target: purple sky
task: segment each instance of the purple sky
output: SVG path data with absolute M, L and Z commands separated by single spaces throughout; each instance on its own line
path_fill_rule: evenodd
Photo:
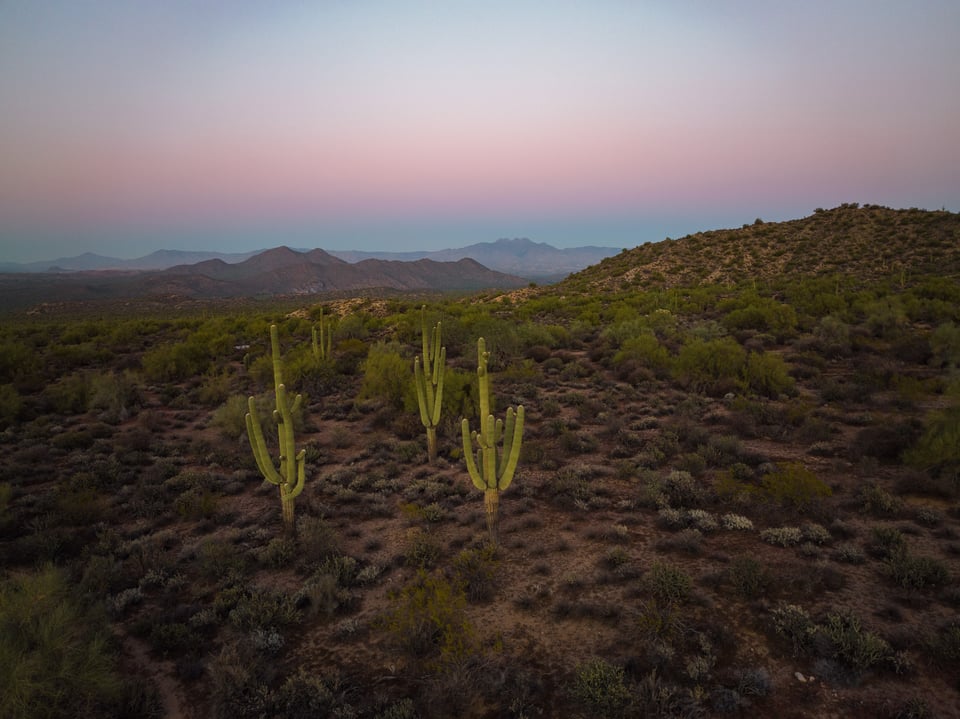
M 9 0 L 0 3 L 0 261 L 33 261 L 90 252 L 132 258 L 161 248 L 243 251 L 283 244 L 331 249 L 429 250 L 524 236 L 560 247 L 587 245 L 622 247 L 762 219 L 790 219 L 845 202 L 960 210 L 960 4 L 956 0 L 779 2 L 736 0 L 427 1 Z

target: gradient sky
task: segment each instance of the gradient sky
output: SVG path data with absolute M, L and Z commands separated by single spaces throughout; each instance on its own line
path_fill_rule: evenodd
M 792 219 L 845 202 L 959 210 L 960 202 L 960 5 L 956 0 L 885 1 L 643 0 L 403 0 L 0 0 L 0 261 L 46 260 L 90 251 L 128 259 L 162 249 L 243 251 L 279 245 L 333 249 L 420 250 L 449 248 L 506 237 L 524 237 L 562 247 L 590 245 L 621 247 L 764 219 Z

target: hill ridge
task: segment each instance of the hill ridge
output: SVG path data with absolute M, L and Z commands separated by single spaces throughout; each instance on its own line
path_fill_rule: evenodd
M 585 287 L 594 291 L 623 289 L 634 285 L 666 287 L 705 284 L 735 284 L 748 279 L 763 280 L 845 274 L 868 282 L 897 275 L 904 281 L 921 275 L 960 276 L 960 214 L 942 210 L 896 210 L 876 205 L 844 204 L 829 210 L 818 209 L 805 218 L 770 223 L 759 220 L 740 228 L 712 230 L 637 246 L 568 277 L 557 288 Z

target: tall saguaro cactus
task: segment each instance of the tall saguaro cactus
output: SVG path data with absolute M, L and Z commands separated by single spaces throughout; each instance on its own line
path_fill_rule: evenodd
M 331 328 L 326 321 L 321 306 L 318 324 L 312 327 L 312 348 L 314 356 L 318 363 L 331 358 L 332 334 Z
M 421 307 L 422 335 L 422 356 L 415 357 L 414 362 L 415 383 L 421 421 L 426 430 L 428 451 L 428 462 L 433 464 L 437 453 L 437 427 L 439 423 L 442 406 L 446 352 L 445 347 L 441 347 L 441 323 L 437 322 L 432 331 L 432 342 L 428 336 L 425 307 Z
M 277 326 L 272 324 L 270 331 L 275 390 L 276 407 L 273 413 L 273 419 L 277 423 L 279 443 L 279 469 L 275 466 L 267 448 L 253 395 L 248 398 L 248 412 L 245 417 L 249 441 L 258 466 L 265 479 L 279 488 L 284 526 L 291 534 L 295 529 L 294 500 L 302 492 L 305 481 L 305 448 L 296 453 L 293 420 L 293 416 L 303 402 L 300 393 L 289 402 L 282 375 L 282 365 Z
M 490 540 L 494 546 L 498 543 L 499 521 L 499 493 L 509 488 L 518 464 L 521 446 L 524 417 L 524 405 L 518 405 L 515 413 L 511 406 L 506 410 L 506 420 L 495 419 L 490 410 L 490 382 L 487 367 L 489 355 L 482 337 L 478 341 L 478 368 L 480 411 L 480 429 L 471 433 L 468 420 L 464 418 L 461 424 L 464 455 L 469 475 L 477 488 L 484 492 L 484 501 Z M 475 461 L 473 443 L 477 445 Z

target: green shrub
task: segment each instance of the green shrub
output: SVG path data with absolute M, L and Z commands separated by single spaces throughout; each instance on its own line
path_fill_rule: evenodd
M 788 604 L 779 606 L 772 611 L 772 621 L 776 633 L 787 639 L 792 645 L 794 656 L 798 656 L 805 653 L 812 647 L 817 631 L 817 625 L 802 607 Z
M 827 357 L 834 358 L 847 356 L 851 350 L 850 331 L 848 325 L 836 316 L 830 315 L 822 318 L 814 331 L 814 336 L 821 352 Z
M 765 352 L 751 352 L 748 356 L 743 372 L 744 380 L 747 386 L 756 393 L 774 399 L 782 395 L 793 395 L 796 391 L 794 378 L 790 376 L 788 366 L 779 355 Z
M 466 598 L 463 588 L 438 573 L 431 574 L 421 569 L 411 583 L 390 596 L 391 606 L 385 618 L 386 629 L 402 649 L 418 657 L 432 655 L 438 664 L 459 661 L 473 653 L 475 642 L 475 631 L 465 612 Z
M 690 596 L 692 589 L 692 581 L 689 575 L 674 565 L 662 562 L 655 562 L 645 576 L 645 586 L 659 602 L 677 602 L 686 600 Z
M 950 576 L 946 565 L 941 561 L 931 557 L 913 556 L 905 551 L 897 551 L 887 558 L 885 565 L 885 572 L 895 584 L 904 589 L 911 591 L 925 591 L 943 586 L 948 583 Z
M 732 561 L 728 571 L 729 578 L 736 591 L 746 599 L 755 599 L 765 594 L 773 579 L 766 567 L 757 560 L 751 557 L 738 557 Z
M 960 404 L 933 415 L 927 422 L 924 432 L 914 447 L 906 452 L 904 456 L 907 463 L 930 472 L 933 476 L 945 478 L 952 483 L 954 492 L 960 491 Z
M 674 375 L 681 385 L 694 391 L 721 394 L 739 386 L 742 371 L 746 363 L 746 352 L 734 339 L 727 337 L 722 337 L 715 340 L 705 341 L 694 338 L 684 344 L 675 360 L 673 371 Z
M 839 660 L 857 672 L 865 671 L 876 666 L 889 659 L 893 654 L 892 648 L 885 640 L 873 633 L 863 629 L 860 619 L 851 612 L 833 612 L 828 614 L 825 622 L 818 626 L 818 630 L 828 643 L 827 655 Z
M 492 599 L 495 589 L 496 567 L 496 549 L 489 545 L 482 549 L 468 549 L 463 551 L 454 559 L 453 568 L 456 581 L 463 587 L 467 597 L 471 601 L 486 601 Z
M 416 408 L 415 387 L 413 381 L 413 362 L 402 356 L 397 345 L 379 343 L 371 347 L 363 364 L 363 380 L 358 399 L 379 399 L 395 409 L 412 411 Z
M 808 509 L 815 500 L 832 495 L 832 489 L 824 482 L 817 478 L 815 474 L 798 463 L 787 463 L 778 466 L 778 470 L 764 475 L 761 480 L 760 491 L 767 498 L 777 503 L 791 506 L 800 511 Z
M 621 345 L 619 351 L 614 354 L 613 361 L 614 367 L 629 361 L 636 361 L 656 372 L 660 372 L 669 368 L 671 361 L 669 353 L 653 333 L 649 332 L 625 340 Z
M 952 322 L 947 322 L 937 327 L 930 337 L 930 345 L 933 356 L 932 362 L 935 366 L 956 368 L 960 367 L 960 328 Z
M 32 719 L 42 717 L 107 715 L 106 706 L 121 699 L 122 681 L 117 671 L 117 660 L 110 648 L 108 629 L 102 617 L 84 609 L 70 594 L 67 580 L 60 570 L 48 567 L 35 572 L 21 574 L 0 584 L 0 715 L 8 719 Z
M 760 537 L 763 541 L 776 546 L 787 547 L 793 546 L 800 543 L 803 539 L 803 531 L 798 527 L 780 527 L 776 528 L 769 528 L 761 531 Z
M 873 483 L 866 483 L 860 490 L 857 495 L 862 511 L 875 516 L 892 516 L 900 512 L 902 508 L 902 502 L 890 493 Z
M 147 351 L 140 360 L 145 376 L 149 379 L 155 381 L 182 381 L 203 374 L 210 364 L 210 355 L 198 342 L 179 342 L 181 343 L 159 345 Z
M 279 627 L 297 622 L 300 617 L 292 596 L 284 591 L 274 592 L 268 589 L 256 588 L 243 592 L 235 607 L 229 613 L 229 619 L 234 625 L 243 630 L 248 631 L 257 628 Z
M 603 659 L 597 658 L 577 666 L 572 689 L 572 695 L 589 710 L 595 717 L 614 717 L 622 714 L 630 699 L 630 693 L 625 683 L 623 668 L 611 664 Z
M 20 394 L 14 386 L 10 384 L 2 384 L 0 387 L 0 430 L 14 424 L 20 415 L 23 404 Z
M 871 545 L 872 553 L 883 558 L 887 558 L 906 553 L 907 549 L 906 539 L 903 534 L 899 529 L 892 527 L 871 527 Z

